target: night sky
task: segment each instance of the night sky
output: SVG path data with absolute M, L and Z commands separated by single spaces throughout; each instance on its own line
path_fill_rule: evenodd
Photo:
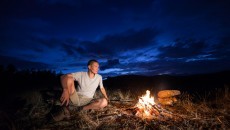
M 59 72 L 66 73 L 77 71 L 87 71 L 86 64 L 89 59 L 97 59 L 100 63 L 100 69 L 99 73 L 105 76 L 111 76 L 127 74 L 150 75 L 169 74 L 176 75 L 180 75 L 216 72 L 230 69 L 230 0 L 1 0 L 0 5 L 1 14 L 0 17 L 0 63 L 4 65 L 11 63 L 18 68 L 49 69 Z

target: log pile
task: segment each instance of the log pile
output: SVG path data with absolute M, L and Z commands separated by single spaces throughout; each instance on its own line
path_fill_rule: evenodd
M 158 97 L 158 102 L 163 105 L 172 105 L 176 103 L 177 101 L 176 95 L 177 96 L 181 94 L 179 90 L 161 90 L 163 91 L 159 91 L 157 95 Z

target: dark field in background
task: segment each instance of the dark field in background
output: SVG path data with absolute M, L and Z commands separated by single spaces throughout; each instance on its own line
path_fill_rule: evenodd
M 185 91 L 191 93 L 198 93 L 203 94 L 203 93 L 222 88 L 225 86 L 229 86 L 230 84 L 230 71 L 222 71 L 224 72 L 220 72 L 205 74 L 201 74 L 185 76 L 160 75 L 152 76 L 144 76 L 132 75 L 120 76 L 109 78 L 108 79 L 104 81 L 104 85 L 112 89 L 121 89 L 125 90 L 144 91 L 147 89 L 151 90 L 151 92 L 155 92 L 155 93 L 160 90 L 167 89 L 177 89 L 183 91 Z

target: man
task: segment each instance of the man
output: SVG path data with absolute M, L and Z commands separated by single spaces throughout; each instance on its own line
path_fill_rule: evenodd
M 102 81 L 102 76 L 98 74 L 99 66 L 99 64 L 97 60 L 89 60 L 87 66 L 88 64 L 88 71 L 86 72 L 78 72 L 67 74 L 61 76 L 61 83 L 63 90 L 60 99 L 62 107 L 62 110 L 59 111 L 53 114 L 52 115 L 52 116 L 55 121 L 59 121 L 69 117 L 71 112 L 69 111 L 74 110 L 80 110 L 99 109 L 104 108 L 108 103 L 108 97 Z M 100 86 L 100 89 L 104 97 L 105 98 L 93 99 L 93 97 L 98 86 Z M 78 82 L 78 85 L 76 89 L 75 88 L 74 80 Z

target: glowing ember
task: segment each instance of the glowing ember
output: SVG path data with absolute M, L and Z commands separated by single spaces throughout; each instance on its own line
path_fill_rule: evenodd
M 155 114 L 153 106 L 154 104 L 155 106 L 154 97 L 150 97 L 150 92 L 151 91 L 147 90 L 145 95 L 139 98 L 139 102 L 136 105 L 136 106 L 138 109 L 136 115 L 142 118 L 145 118 L 152 119 L 154 114 Z

